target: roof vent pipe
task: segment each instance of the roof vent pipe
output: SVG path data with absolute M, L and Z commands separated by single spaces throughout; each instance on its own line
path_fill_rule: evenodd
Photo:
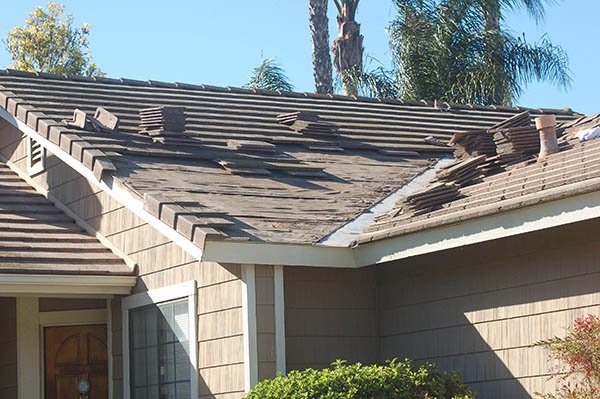
M 556 120 L 555 115 L 549 114 L 551 115 L 543 115 L 535 118 L 535 123 L 540 135 L 540 152 L 538 157 L 538 161 L 542 160 L 549 155 L 558 152 L 558 145 L 556 133 Z

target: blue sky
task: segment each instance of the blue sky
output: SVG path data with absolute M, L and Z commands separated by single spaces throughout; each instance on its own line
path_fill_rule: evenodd
M 241 86 L 247 82 L 252 69 L 260 63 L 263 57 L 277 59 L 298 91 L 313 91 L 310 33 L 308 27 L 308 0 L 200 1 L 196 0 L 146 1 L 121 0 L 80 1 L 62 1 L 67 7 L 67 11 L 75 16 L 76 26 L 86 22 L 93 28 L 90 38 L 93 59 L 109 77 L 119 77 L 209 84 L 223 86 Z M 528 40 L 535 41 L 547 32 L 553 43 L 562 45 L 569 53 L 573 82 L 571 89 L 565 92 L 545 83 L 532 83 L 518 101 L 521 106 L 559 108 L 570 107 L 577 111 L 589 114 L 600 112 L 600 85 L 598 31 L 599 0 L 563 0 L 556 6 L 548 7 L 545 21 L 538 26 L 526 16 L 517 13 L 508 15 L 507 21 L 515 34 L 525 33 Z M 389 66 L 389 55 L 386 28 L 395 11 L 390 0 L 362 0 L 357 18 L 363 27 L 365 53 Z M 4 8 L 0 16 L 0 36 L 4 37 L 13 26 L 22 25 L 28 13 L 43 1 L 19 0 Z M 6 50 L 0 47 L 0 67 L 8 66 L 11 61 Z M 336 33 L 334 6 L 330 4 L 330 36 Z

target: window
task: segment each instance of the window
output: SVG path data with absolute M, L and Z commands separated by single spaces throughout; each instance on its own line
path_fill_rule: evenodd
M 28 159 L 28 172 L 30 176 L 40 173 L 45 170 L 45 150 L 40 143 L 34 140 L 29 136 L 27 137 Z
M 130 296 L 123 300 L 123 322 L 124 360 L 125 398 L 136 399 L 188 399 L 197 397 L 196 357 L 195 308 L 195 284 L 192 282 Z

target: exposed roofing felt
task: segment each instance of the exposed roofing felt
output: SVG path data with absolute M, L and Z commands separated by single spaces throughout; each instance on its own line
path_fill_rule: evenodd
M 193 241 L 200 242 L 205 239 L 234 239 L 294 243 L 314 243 L 368 208 L 452 149 L 436 141 L 448 142 L 453 133 L 471 129 L 485 129 L 523 110 L 517 107 L 488 107 L 412 102 L 250 90 L 101 78 L 79 78 L 8 71 L 0 71 L 0 106 L 84 163 L 98 178 L 108 173 L 145 201 L 145 208 Z M 185 134 L 164 131 L 156 136 L 139 134 L 139 110 L 165 106 L 185 108 Z M 72 116 L 75 107 L 92 115 L 99 106 L 120 117 L 118 131 L 114 133 L 85 131 L 58 123 Z M 553 112 L 561 120 L 570 120 L 578 115 L 569 110 L 532 110 L 532 115 Z M 303 115 L 301 122 L 288 121 L 288 115 L 299 112 Z
M 107 275 L 133 275 L 133 270 L 94 237 L 87 234 L 68 217 L 6 166 L 0 163 L 0 273 L 33 273 Z
M 584 117 L 564 125 L 565 133 L 560 139 L 560 152 L 550 155 L 538 163 L 535 157 L 508 167 L 502 172 L 484 177 L 474 184 L 461 188 L 459 197 L 425 213 L 417 214 L 404 211 L 399 207 L 383 216 L 364 231 L 354 244 L 360 244 L 385 238 L 393 237 L 503 212 L 600 190 L 600 139 L 581 142 L 574 135 L 583 130 L 600 126 L 600 114 L 589 117 Z

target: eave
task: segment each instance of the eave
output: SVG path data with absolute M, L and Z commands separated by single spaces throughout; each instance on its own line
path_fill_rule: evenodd
M 67 275 L 45 274 L 0 274 L 0 295 L 7 296 L 27 295 L 42 296 L 97 296 L 128 295 L 136 282 L 136 276 L 110 276 L 88 275 Z

